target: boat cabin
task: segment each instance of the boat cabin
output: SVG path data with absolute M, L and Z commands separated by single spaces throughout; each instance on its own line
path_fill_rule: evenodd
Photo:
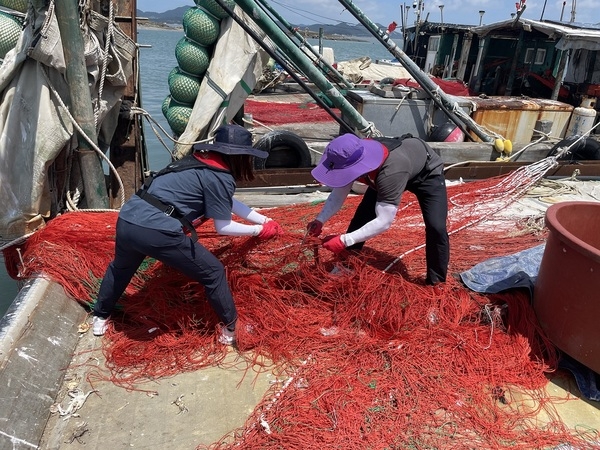
M 405 52 L 425 72 L 441 78 L 455 78 L 467 83 L 472 95 L 503 96 L 522 96 L 558 100 L 578 107 L 584 99 L 600 97 L 600 59 L 597 54 L 600 49 L 600 25 L 595 25 L 547 20 L 537 21 L 519 17 L 483 26 L 458 25 L 426 22 L 406 29 Z
M 597 57 L 600 46 L 600 26 L 547 20 L 541 21 L 520 18 L 472 28 L 471 32 L 478 37 L 480 41 L 476 67 L 469 80 L 469 84 L 475 92 L 490 95 L 525 95 L 531 97 L 556 99 L 576 106 L 580 105 L 583 97 L 596 97 L 600 95 L 600 62 Z

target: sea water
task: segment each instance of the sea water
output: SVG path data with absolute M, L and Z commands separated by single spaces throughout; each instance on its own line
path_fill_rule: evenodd
M 179 29 L 168 30 L 160 29 L 140 29 L 138 33 L 138 42 L 140 46 L 140 64 L 141 102 L 142 106 L 161 127 L 169 132 L 169 127 L 166 120 L 162 114 L 162 103 L 169 94 L 167 79 L 170 72 L 177 64 L 175 56 L 175 47 L 177 43 L 184 35 L 183 30 Z M 323 40 L 322 45 L 333 49 L 335 61 L 345 61 L 365 56 L 369 56 L 373 61 L 380 59 L 390 59 L 394 57 L 374 38 L 357 38 L 357 40 Z M 144 120 L 144 127 L 148 148 L 148 159 L 151 170 L 158 170 L 169 163 L 172 144 L 164 134 L 159 131 L 160 140 L 153 132 L 148 122 Z M 0 253 L 0 316 L 4 315 L 18 292 L 17 282 L 9 277 L 6 272 L 3 258 Z M 310 45 L 318 45 L 318 41 L 314 39 L 308 39 Z M 166 147 L 161 143 L 160 139 L 166 142 Z

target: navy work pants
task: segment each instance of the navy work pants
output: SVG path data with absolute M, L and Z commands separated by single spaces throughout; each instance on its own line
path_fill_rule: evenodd
M 448 212 L 447 201 L 447 193 L 443 174 L 431 174 L 422 179 L 408 183 L 406 190 L 414 193 L 418 200 L 424 220 L 426 239 L 426 259 L 427 267 L 426 284 L 435 284 L 446 281 L 449 259 L 449 239 L 446 222 Z M 376 217 L 375 208 L 377 200 L 377 192 L 372 188 L 368 188 L 349 225 L 347 233 L 357 230 Z M 365 242 L 360 242 L 349 247 L 350 250 L 361 250 Z
M 233 326 L 237 318 L 237 312 L 226 277 L 224 267 L 218 258 L 199 243 L 194 241 L 183 233 L 161 231 L 142 227 L 118 219 L 116 229 L 115 257 L 108 267 L 100 287 L 97 301 L 94 307 L 94 314 L 105 319 L 112 313 L 117 302 L 146 256 L 152 257 L 177 270 L 203 285 L 209 302 L 219 318 L 226 325 Z

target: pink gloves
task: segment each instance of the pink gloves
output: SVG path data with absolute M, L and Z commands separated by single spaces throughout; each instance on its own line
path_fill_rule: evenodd
M 275 221 L 273 220 L 269 220 L 263 223 L 261 232 L 258 235 L 259 238 L 264 240 L 274 238 L 272 237 L 280 236 L 284 234 L 282 227 Z
M 323 225 L 323 223 L 318 220 L 314 220 L 307 224 L 307 233 L 311 236 L 316 237 L 320 235 L 322 231 Z
M 336 254 L 342 252 L 346 247 L 342 240 L 340 235 L 333 236 L 329 236 L 324 239 L 322 245 L 324 248 Z
M 326 249 L 336 254 L 342 252 L 346 247 L 342 240 L 340 235 L 332 235 L 325 237 L 322 241 L 322 246 Z M 313 237 L 318 237 L 322 233 L 323 225 L 321 221 L 315 219 L 307 224 L 307 234 Z

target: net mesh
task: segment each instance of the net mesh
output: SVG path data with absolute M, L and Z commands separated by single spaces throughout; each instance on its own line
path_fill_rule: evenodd
M 337 256 L 319 248 L 317 238 L 305 238 L 305 226 L 320 210 L 321 204 L 302 204 L 272 208 L 267 214 L 283 226 L 287 234 L 275 240 L 263 242 L 255 238 L 229 238 L 216 235 L 210 223 L 197 228 L 202 243 L 223 261 L 239 312 L 237 332 L 238 349 L 248 368 L 276 371 L 277 381 L 242 427 L 208 448 L 287 448 L 443 449 L 550 448 L 561 445 L 593 449 L 592 441 L 598 439 L 595 430 L 571 430 L 564 425 L 545 389 L 548 374 L 557 367 L 557 352 L 539 328 L 526 291 L 514 290 L 486 296 L 466 289 L 453 275 L 443 287 L 425 286 L 424 232 L 420 210 L 413 195 L 406 193 L 393 228 L 369 241 L 359 258 L 351 255 Z M 95 374 L 96 380 L 109 380 L 127 389 L 143 389 L 144 382 L 224 362 L 226 349 L 216 342 L 217 319 L 205 300 L 203 288 L 160 262 L 147 260 L 129 285 L 102 343 L 108 371 Z M 89 306 L 94 301 L 103 273 L 113 254 L 116 214 L 74 212 L 57 217 L 19 249 L 9 248 L 4 250 L 8 272 L 15 278 L 30 278 L 42 273 L 61 283 L 70 296 Z M 488 258 L 510 254 L 542 243 L 545 231 L 528 226 L 528 219 L 502 215 L 502 210 L 517 193 L 508 188 L 510 177 L 449 186 L 450 273 L 454 275 Z M 343 232 L 360 198 L 352 198 L 326 227 L 326 234 Z M 519 186 L 528 185 L 521 172 Z M 495 194 L 494 202 L 483 200 Z
M 8 8 L 22 13 L 26 13 L 27 12 L 28 2 L 27 0 L 1 0 L 0 2 L 0 6 Z
M 229 16 L 227 12 L 214 0 L 195 0 L 196 5 L 204 9 L 209 12 L 214 16 L 219 19 L 223 19 Z M 225 0 L 224 2 L 229 8 L 233 10 L 236 4 L 234 0 Z
M 169 107 L 167 109 L 166 118 L 168 123 L 172 130 L 176 135 L 180 135 L 184 132 L 192 113 L 192 108 L 187 106 L 180 106 L 171 102 Z
M 175 54 L 178 65 L 181 70 L 188 73 L 199 77 L 204 75 L 210 64 L 210 57 L 208 49 L 191 41 L 188 38 L 184 37 L 177 43 L 175 50 Z
M 177 73 L 170 77 L 168 83 L 171 96 L 175 101 L 187 105 L 193 105 L 196 100 L 201 84 L 201 78 L 189 75 L 185 73 Z
M 0 11 L 0 59 L 5 57 L 8 52 L 15 47 L 22 30 L 22 21 L 19 20 L 13 15 Z M 18 7 L 19 5 L 15 4 L 14 6 Z
M 215 19 L 201 9 L 194 7 L 187 10 L 183 17 L 183 26 L 186 37 L 199 44 L 208 47 L 215 43 L 219 35 L 220 27 L 219 21 Z

